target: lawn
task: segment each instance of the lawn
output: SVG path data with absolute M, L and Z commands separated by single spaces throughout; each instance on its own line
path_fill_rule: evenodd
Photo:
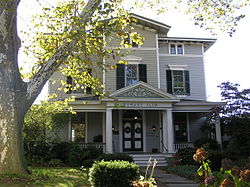
M 32 187 L 36 186 L 47 187 L 84 187 L 91 186 L 88 182 L 88 171 L 86 170 L 80 171 L 82 170 L 70 168 L 30 168 L 30 169 L 32 173 L 31 175 L 0 175 L 0 186 L 3 187 Z
M 187 178 L 191 180 L 195 180 L 195 174 L 198 168 L 198 166 L 188 165 L 179 165 L 175 166 L 167 166 L 162 169 L 164 170 L 168 173 L 174 174 Z

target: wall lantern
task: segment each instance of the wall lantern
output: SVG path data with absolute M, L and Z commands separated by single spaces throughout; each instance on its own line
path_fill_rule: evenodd
M 156 130 L 156 126 L 154 125 L 152 125 L 152 131 L 155 132 Z
M 112 131 L 115 131 L 115 127 L 113 125 L 112 127 Z

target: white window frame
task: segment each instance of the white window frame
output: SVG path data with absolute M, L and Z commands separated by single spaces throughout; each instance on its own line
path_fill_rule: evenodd
M 141 45 L 134 43 L 138 46 L 134 47 L 133 45 L 134 41 L 133 43 L 131 36 L 130 38 L 130 33 L 128 32 L 125 33 L 128 34 L 129 38 L 128 36 L 129 43 L 131 46 L 131 48 L 140 48 L 141 46 Z M 125 40 L 126 40 L 125 38 L 123 39 L 124 41 L 125 44 Z
M 176 43 L 169 43 L 169 54 L 172 55 L 184 55 L 185 53 L 184 48 L 184 44 Z M 178 46 L 182 46 L 182 54 L 178 54 Z M 171 53 L 171 46 L 174 45 L 175 47 L 175 53 Z
M 136 65 L 137 72 L 136 73 L 136 78 L 138 83 L 139 79 L 139 68 L 138 64 L 134 63 L 130 63 L 126 65 L 125 66 L 125 71 L 124 69 L 125 73 L 125 86 L 129 86 L 133 84 L 127 85 L 127 76 L 126 69 L 128 65 Z
M 188 65 L 167 65 L 167 69 L 173 71 L 182 71 L 183 73 L 184 90 L 185 94 L 186 93 L 185 76 L 184 71 L 187 70 Z M 174 92 L 174 78 L 173 73 L 171 73 L 172 79 L 172 89 L 173 95 L 177 96 L 178 97 L 186 97 L 187 95 L 188 94 L 182 95 L 176 95 Z

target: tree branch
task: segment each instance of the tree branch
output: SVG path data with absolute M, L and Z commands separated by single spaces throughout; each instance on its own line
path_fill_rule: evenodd
M 41 91 L 43 87 L 47 81 L 53 74 L 56 70 L 62 63 L 62 62 L 66 60 L 70 53 L 72 49 L 72 48 L 77 41 L 73 41 L 69 43 L 65 42 L 48 60 L 38 71 L 34 76 L 31 81 L 27 83 L 27 90 L 26 94 L 28 103 L 27 107 L 30 107 Z M 101 2 L 101 0 L 89 0 L 88 2 L 80 14 L 83 23 L 87 23 L 89 19 L 94 13 Z

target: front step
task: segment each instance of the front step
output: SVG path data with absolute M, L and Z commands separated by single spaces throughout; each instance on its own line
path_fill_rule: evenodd
M 167 158 L 171 158 L 172 156 L 172 154 L 130 154 L 131 158 L 132 156 L 135 164 L 136 163 L 139 166 L 144 167 L 142 166 L 147 166 L 148 164 L 149 159 L 151 158 L 151 167 L 153 163 L 156 158 L 157 164 L 155 165 L 160 166 L 166 166 L 167 164 Z

